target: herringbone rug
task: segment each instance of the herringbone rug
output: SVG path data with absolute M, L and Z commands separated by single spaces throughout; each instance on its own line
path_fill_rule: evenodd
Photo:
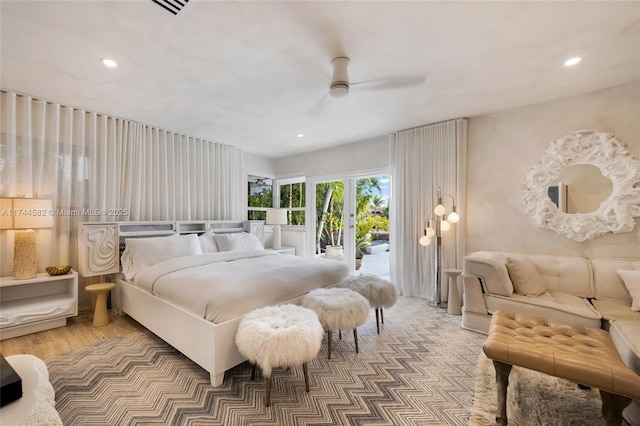
M 373 311 L 367 323 L 358 330 L 361 353 L 355 354 L 352 333 L 347 333 L 335 343 L 331 361 L 326 358 L 326 336 L 319 357 L 309 364 L 311 392 L 305 393 L 301 368 L 274 371 L 271 408 L 264 405 L 265 387 L 263 380 L 250 381 L 250 370 L 245 363 L 228 372 L 223 385 L 217 388 L 210 387 L 209 374 L 149 332 L 142 332 L 71 352 L 48 360 L 51 381 L 56 392 L 56 406 L 65 425 L 395 425 L 466 425 L 472 404 L 476 364 L 485 336 L 461 329 L 459 316 L 450 316 L 442 309 L 429 307 L 423 299 L 399 298 L 398 303 L 386 311 L 381 334 L 377 336 Z

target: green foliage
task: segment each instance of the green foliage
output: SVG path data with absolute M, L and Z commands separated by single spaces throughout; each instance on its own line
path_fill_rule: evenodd
M 271 185 L 260 184 L 253 182 L 248 182 L 248 203 L 249 207 L 272 207 L 273 199 L 273 190 Z
M 305 207 L 306 187 L 305 182 L 299 182 L 297 183 L 289 184 L 280 186 L 280 208 L 294 208 Z M 305 215 L 303 211 L 291 211 L 289 215 L 289 225 L 305 225 Z

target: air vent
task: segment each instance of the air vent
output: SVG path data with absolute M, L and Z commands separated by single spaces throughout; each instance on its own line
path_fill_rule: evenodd
M 166 10 L 170 12 L 174 15 L 177 15 L 187 4 L 190 0 L 152 0 L 152 1 Z

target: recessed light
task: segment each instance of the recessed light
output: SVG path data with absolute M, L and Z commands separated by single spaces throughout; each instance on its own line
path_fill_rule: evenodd
M 574 57 L 569 59 L 564 62 L 564 66 L 570 67 L 568 66 L 573 66 L 581 62 L 582 58 L 580 57 Z
M 104 58 L 101 60 L 104 65 L 110 68 L 114 68 L 118 66 L 117 62 L 114 61 L 114 60 L 106 58 Z
M 304 136 L 304 134 L 302 133 L 298 133 L 297 136 L 299 138 L 303 138 Z

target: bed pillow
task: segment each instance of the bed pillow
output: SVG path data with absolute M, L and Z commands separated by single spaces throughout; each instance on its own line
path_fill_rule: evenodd
M 196 233 L 187 235 L 175 235 L 167 237 L 137 238 L 125 239 L 126 247 L 121 257 L 121 261 L 124 275 L 128 280 L 132 280 L 143 268 L 156 264 L 160 262 L 178 257 L 201 254 L 202 252 Z
M 263 250 L 263 246 L 257 237 L 253 234 L 245 232 L 239 233 L 217 234 L 213 236 L 216 242 L 219 251 L 240 251 L 259 250 Z
M 202 252 L 203 253 L 213 253 L 219 251 L 216 242 L 214 238 L 214 234 L 205 233 L 199 236 L 198 239 Z
M 620 276 L 629 292 L 632 299 L 631 311 L 640 311 L 640 270 L 617 270 L 618 275 Z
M 546 292 L 546 286 L 543 281 L 534 264 L 525 258 L 519 258 L 507 257 L 507 269 L 512 282 L 515 292 L 522 295 L 536 297 Z

